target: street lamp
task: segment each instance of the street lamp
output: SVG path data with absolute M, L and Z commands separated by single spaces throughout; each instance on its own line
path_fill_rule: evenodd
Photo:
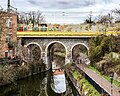
M 112 86 L 114 74 L 115 73 L 111 72 L 109 78 L 110 76 L 111 82 L 111 96 L 112 96 L 112 92 L 113 90 Z

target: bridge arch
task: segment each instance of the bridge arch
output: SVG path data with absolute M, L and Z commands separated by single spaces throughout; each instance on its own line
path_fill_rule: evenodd
M 65 51 L 65 62 L 63 63 L 66 63 L 66 60 L 67 48 L 64 43 L 63 43 L 59 41 L 53 41 L 48 44 L 47 45 L 45 51 L 46 49 L 46 54 L 48 66 L 50 69 L 52 67 L 52 63 L 51 56 L 50 52 L 53 45 L 57 43 L 62 45 L 64 47 Z
M 74 47 L 78 45 L 82 45 L 85 46 L 88 52 L 89 55 L 89 48 L 86 44 L 82 43 L 75 43 L 71 48 L 71 52 L 72 52 Z
M 88 46 L 83 43 L 78 43 L 74 44 L 71 48 L 71 51 L 72 55 L 71 53 L 72 59 L 75 63 L 84 63 L 85 59 L 87 58 L 89 53 L 89 49 Z
M 36 51 L 36 53 L 38 53 L 38 54 L 36 54 L 38 57 L 37 58 L 41 59 L 42 54 L 41 53 L 42 52 L 42 49 L 41 46 L 37 43 L 36 42 L 32 42 L 27 44 L 27 45 L 24 46 L 30 50 L 28 50 L 29 51 L 29 54 L 31 58 L 31 55 L 34 55 L 30 53 L 34 50 Z M 33 47 L 34 46 L 34 49 L 30 49 L 29 46 L 32 46 Z M 32 45 L 34 45 L 32 46 Z M 35 52 L 34 52 L 35 53 Z M 35 56 L 34 57 L 35 57 Z
M 27 47 L 32 44 L 34 44 L 38 46 L 39 46 L 39 47 L 42 52 L 42 49 L 40 45 L 36 42 L 30 42 L 32 43 L 28 43 L 28 44 L 24 46 Z

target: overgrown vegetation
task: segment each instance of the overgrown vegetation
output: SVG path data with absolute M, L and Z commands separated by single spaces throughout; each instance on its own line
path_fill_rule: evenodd
M 113 78 L 120 81 L 120 55 L 119 48 L 117 47 L 120 47 L 116 45 L 118 44 L 117 40 L 117 37 L 111 36 L 113 35 L 109 36 L 101 35 L 99 36 L 98 36 L 94 38 L 90 41 L 90 51 L 89 55 L 91 62 L 91 66 L 92 66 L 98 70 L 98 71 L 107 76 L 109 76 L 109 75 L 112 71 L 115 75 L 116 74 L 115 78 Z
M 90 45 L 90 51 L 89 56 L 92 64 L 93 63 L 98 62 L 103 59 L 103 56 L 104 58 L 105 54 L 109 54 L 111 52 L 118 52 L 117 48 L 117 44 L 116 39 L 114 36 L 112 36 L 101 35 L 96 37 L 92 39 L 91 38 Z
M 75 78 L 81 87 L 80 89 L 80 93 L 83 95 L 84 94 L 86 94 L 86 96 L 100 96 L 100 94 L 88 81 L 84 78 L 80 72 L 77 71 L 79 70 L 77 70 L 73 67 L 70 65 L 68 65 L 67 68 L 68 71 L 69 69 L 69 73 L 70 71 L 73 77 L 74 78 Z
M 8 66 L 4 66 L 3 69 L 0 70 L 0 85 L 5 85 L 6 84 L 13 83 L 18 79 L 25 78 L 23 77 L 29 76 L 33 74 L 35 74 L 40 73 L 40 72 L 45 70 L 45 63 L 44 65 L 42 61 L 37 61 L 39 62 L 33 62 L 25 63 L 25 62 L 21 64 L 23 65 L 18 66 L 14 66 L 12 65 Z
M 78 82 L 81 86 L 81 92 L 84 93 L 88 96 L 100 96 L 99 92 L 84 78 L 77 70 L 74 70 L 74 72 L 72 72 L 72 74 L 77 81 L 78 79 Z

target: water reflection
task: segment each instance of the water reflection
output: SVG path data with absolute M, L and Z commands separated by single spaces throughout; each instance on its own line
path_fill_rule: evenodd
M 51 71 L 49 72 L 40 74 L 33 76 L 20 80 L 13 84 L 7 86 L 1 87 L 0 88 L 0 96 L 75 96 L 72 94 L 72 90 L 69 84 L 68 84 L 66 79 L 65 78 L 65 74 L 57 74 L 57 75 Z M 68 95 L 69 94 L 71 95 Z
M 66 80 L 64 70 L 57 69 L 57 71 L 56 69 L 53 73 L 53 76 L 51 82 L 51 87 L 54 92 L 60 94 L 64 94 L 66 90 Z
M 33 76 L 20 80 L 13 84 L 7 86 L 1 87 L 0 88 L 0 96 L 47 96 L 45 91 L 44 88 L 45 90 L 45 85 L 46 81 L 45 74 L 43 73 L 35 76 Z

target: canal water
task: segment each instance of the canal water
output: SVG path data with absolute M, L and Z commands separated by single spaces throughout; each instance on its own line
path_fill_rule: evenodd
M 57 79 L 57 74 L 55 77 L 51 74 L 52 72 L 53 71 L 48 71 L 50 72 L 40 73 L 40 74 L 25 78 L 17 81 L 10 85 L 4 86 L 5 87 L 0 87 L 0 96 L 77 96 L 77 90 L 76 92 L 75 88 L 69 80 L 70 79 L 67 79 L 62 76 L 61 77 L 59 76 L 56 82 L 55 79 L 56 77 Z M 57 83 L 53 83 L 53 81 L 55 82 Z M 65 84 L 63 83 L 65 80 Z M 62 94 L 59 92 L 63 92 Z M 53 86 L 54 84 L 54 88 Z

